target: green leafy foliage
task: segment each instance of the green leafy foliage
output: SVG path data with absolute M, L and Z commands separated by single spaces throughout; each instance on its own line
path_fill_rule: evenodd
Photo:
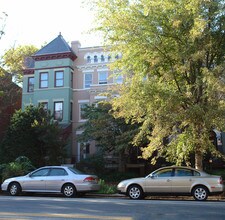
M 20 156 L 13 162 L 11 162 L 7 164 L 2 164 L 0 167 L 0 174 L 2 181 L 3 181 L 8 178 L 25 175 L 29 172 L 30 172 L 35 169 L 31 162 L 28 158 L 24 156 Z
M 21 155 L 23 155 L 29 158 L 35 166 L 52 165 L 56 165 L 62 163 L 63 158 L 65 154 L 64 149 L 67 141 L 63 139 L 61 135 L 62 129 L 55 123 L 51 114 L 43 109 L 41 105 L 36 107 L 31 105 L 26 107 L 24 111 L 18 110 L 13 116 L 11 120 L 11 124 L 8 130 L 5 138 L 0 148 L 0 158 L 2 163 L 5 163 L 11 161 Z
M 97 192 L 100 194 L 113 194 L 117 192 L 117 190 L 116 185 L 112 184 L 109 184 L 104 181 L 105 180 L 100 179 L 99 182 L 100 186 L 100 190 Z
M 103 34 L 107 45 L 112 45 L 111 49 L 122 53 L 122 58 L 113 64 L 112 68 L 120 69 L 127 80 L 120 92 L 120 97 L 114 100 L 113 107 L 117 117 L 122 117 L 129 121 L 142 124 L 138 138 L 134 141 L 139 141 L 144 137 L 148 137 L 149 143 L 143 150 L 143 158 L 149 158 L 153 155 L 152 163 L 156 162 L 157 158 L 164 157 L 176 164 L 184 163 L 189 164 L 189 157 L 190 153 L 195 153 L 195 167 L 202 169 L 202 160 L 205 153 L 216 151 L 209 139 L 210 131 L 214 128 L 224 130 L 225 113 L 225 102 L 224 98 L 225 90 L 224 72 L 225 42 L 224 32 L 225 26 L 225 4 L 223 0 L 182 0 L 176 1 L 166 0 L 162 1 L 156 0 L 127 1 L 121 0 L 94 0 L 92 6 L 96 9 L 97 29 Z M 150 134 L 148 128 L 149 123 L 153 126 Z M 167 138 L 167 145 L 163 142 Z
M 139 127 L 138 123 L 131 124 L 126 122 L 124 118 L 116 118 L 113 116 L 111 103 L 107 102 L 99 102 L 97 106 L 94 104 L 90 106 L 86 106 L 84 110 L 84 115 L 87 121 L 78 128 L 85 131 L 79 136 L 79 142 L 83 142 L 96 141 L 96 144 L 102 152 L 124 152 L 132 146 L 132 141 L 134 137 L 138 132 Z
M 6 23 L 6 20 L 8 16 L 6 12 L 1 12 L 0 15 L 0 40 L 5 33 L 4 31 Z
M 27 68 L 25 65 L 25 58 L 26 58 L 32 55 L 38 50 L 35 46 L 31 45 L 22 45 L 24 46 L 19 46 L 15 48 L 12 48 L 5 52 L 5 53 L 2 58 L 2 66 L 5 70 L 6 71 L 14 76 L 14 79 L 18 82 L 16 83 L 20 83 L 22 82 L 23 70 Z

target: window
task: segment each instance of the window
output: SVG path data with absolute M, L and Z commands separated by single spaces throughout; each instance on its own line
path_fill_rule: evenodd
M 154 173 L 154 176 L 159 177 L 171 177 L 172 175 L 172 169 L 162 169 L 164 170 L 160 170 L 156 173 Z
M 84 76 L 84 88 L 90 88 L 90 87 L 92 83 L 92 73 L 85 73 Z
M 90 155 L 90 144 L 88 143 L 83 143 L 82 146 L 83 155 L 83 159 L 85 159 L 86 158 L 89 153 Z
M 199 172 L 195 171 L 193 172 L 194 176 L 201 176 Z
M 42 105 L 44 110 L 47 111 L 48 109 L 48 102 L 40 102 L 40 105 Z
M 80 103 L 79 106 L 79 108 L 80 120 L 86 120 L 85 113 L 84 109 L 87 107 L 88 103 Z
M 70 106 L 70 119 L 72 122 L 73 109 L 73 103 L 71 101 Z
M 59 168 L 58 168 L 55 168 L 51 169 L 49 176 L 65 176 L 69 174 L 63 169 Z
M 29 77 L 28 80 L 28 90 L 27 91 L 29 92 L 33 92 L 34 90 L 34 77 Z
M 87 63 L 91 63 L 91 57 L 89 56 L 87 56 Z
M 73 88 L 73 72 L 71 72 L 71 80 L 70 78 L 71 82 L 71 88 Z
M 123 82 L 123 76 L 121 75 L 116 75 L 115 80 L 116 83 L 118 84 L 122 84 Z
M 48 88 L 48 73 L 44 72 L 42 73 L 40 73 L 40 88 Z
M 94 62 L 98 62 L 98 58 L 96 54 L 94 57 Z
M 30 175 L 32 176 L 30 177 L 38 177 L 43 176 L 47 176 L 50 170 L 49 168 L 46 168 L 38 170 Z
M 111 56 L 109 54 L 108 56 L 108 61 L 112 60 L 111 59 Z
M 192 170 L 184 169 L 176 169 L 175 172 L 175 176 L 181 177 L 184 176 L 193 176 L 193 174 Z
M 62 71 L 56 71 L 55 74 L 55 87 L 63 87 L 64 85 L 64 72 Z
M 101 55 L 101 62 L 104 62 L 105 60 L 104 55 Z
M 99 72 L 99 84 L 107 84 L 108 73 L 106 72 Z
M 60 121 L 63 119 L 63 102 L 54 102 L 54 119 Z

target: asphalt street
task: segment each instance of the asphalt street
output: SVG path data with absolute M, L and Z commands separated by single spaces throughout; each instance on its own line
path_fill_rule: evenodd
M 20 196 L 16 197 L 6 196 L 0 196 L 0 220 L 43 219 L 41 220 L 58 219 L 101 219 L 124 220 L 162 219 L 170 220 L 191 219 L 199 219 L 210 220 L 214 219 L 219 220 L 225 219 L 225 201 L 213 200 L 202 202 L 194 201 L 191 197 L 184 200 L 177 198 L 156 200 L 148 198 L 144 200 L 131 200 L 126 197 L 101 197 L 87 196 L 83 198 L 66 198 L 59 196 Z

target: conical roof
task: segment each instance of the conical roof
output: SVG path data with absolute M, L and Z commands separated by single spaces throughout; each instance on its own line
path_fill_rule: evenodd
M 74 53 L 71 48 L 68 44 L 64 39 L 60 33 L 56 38 L 49 43 L 34 54 L 33 56 L 39 56 L 51 54 L 68 53 Z

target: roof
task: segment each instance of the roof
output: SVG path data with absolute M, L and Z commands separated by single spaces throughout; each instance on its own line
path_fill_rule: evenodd
M 68 44 L 64 39 L 60 33 L 57 37 L 41 49 L 34 54 L 33 56 L 38 56 L 50 54 L 67 53 L 74 53 L 71 48 Z

